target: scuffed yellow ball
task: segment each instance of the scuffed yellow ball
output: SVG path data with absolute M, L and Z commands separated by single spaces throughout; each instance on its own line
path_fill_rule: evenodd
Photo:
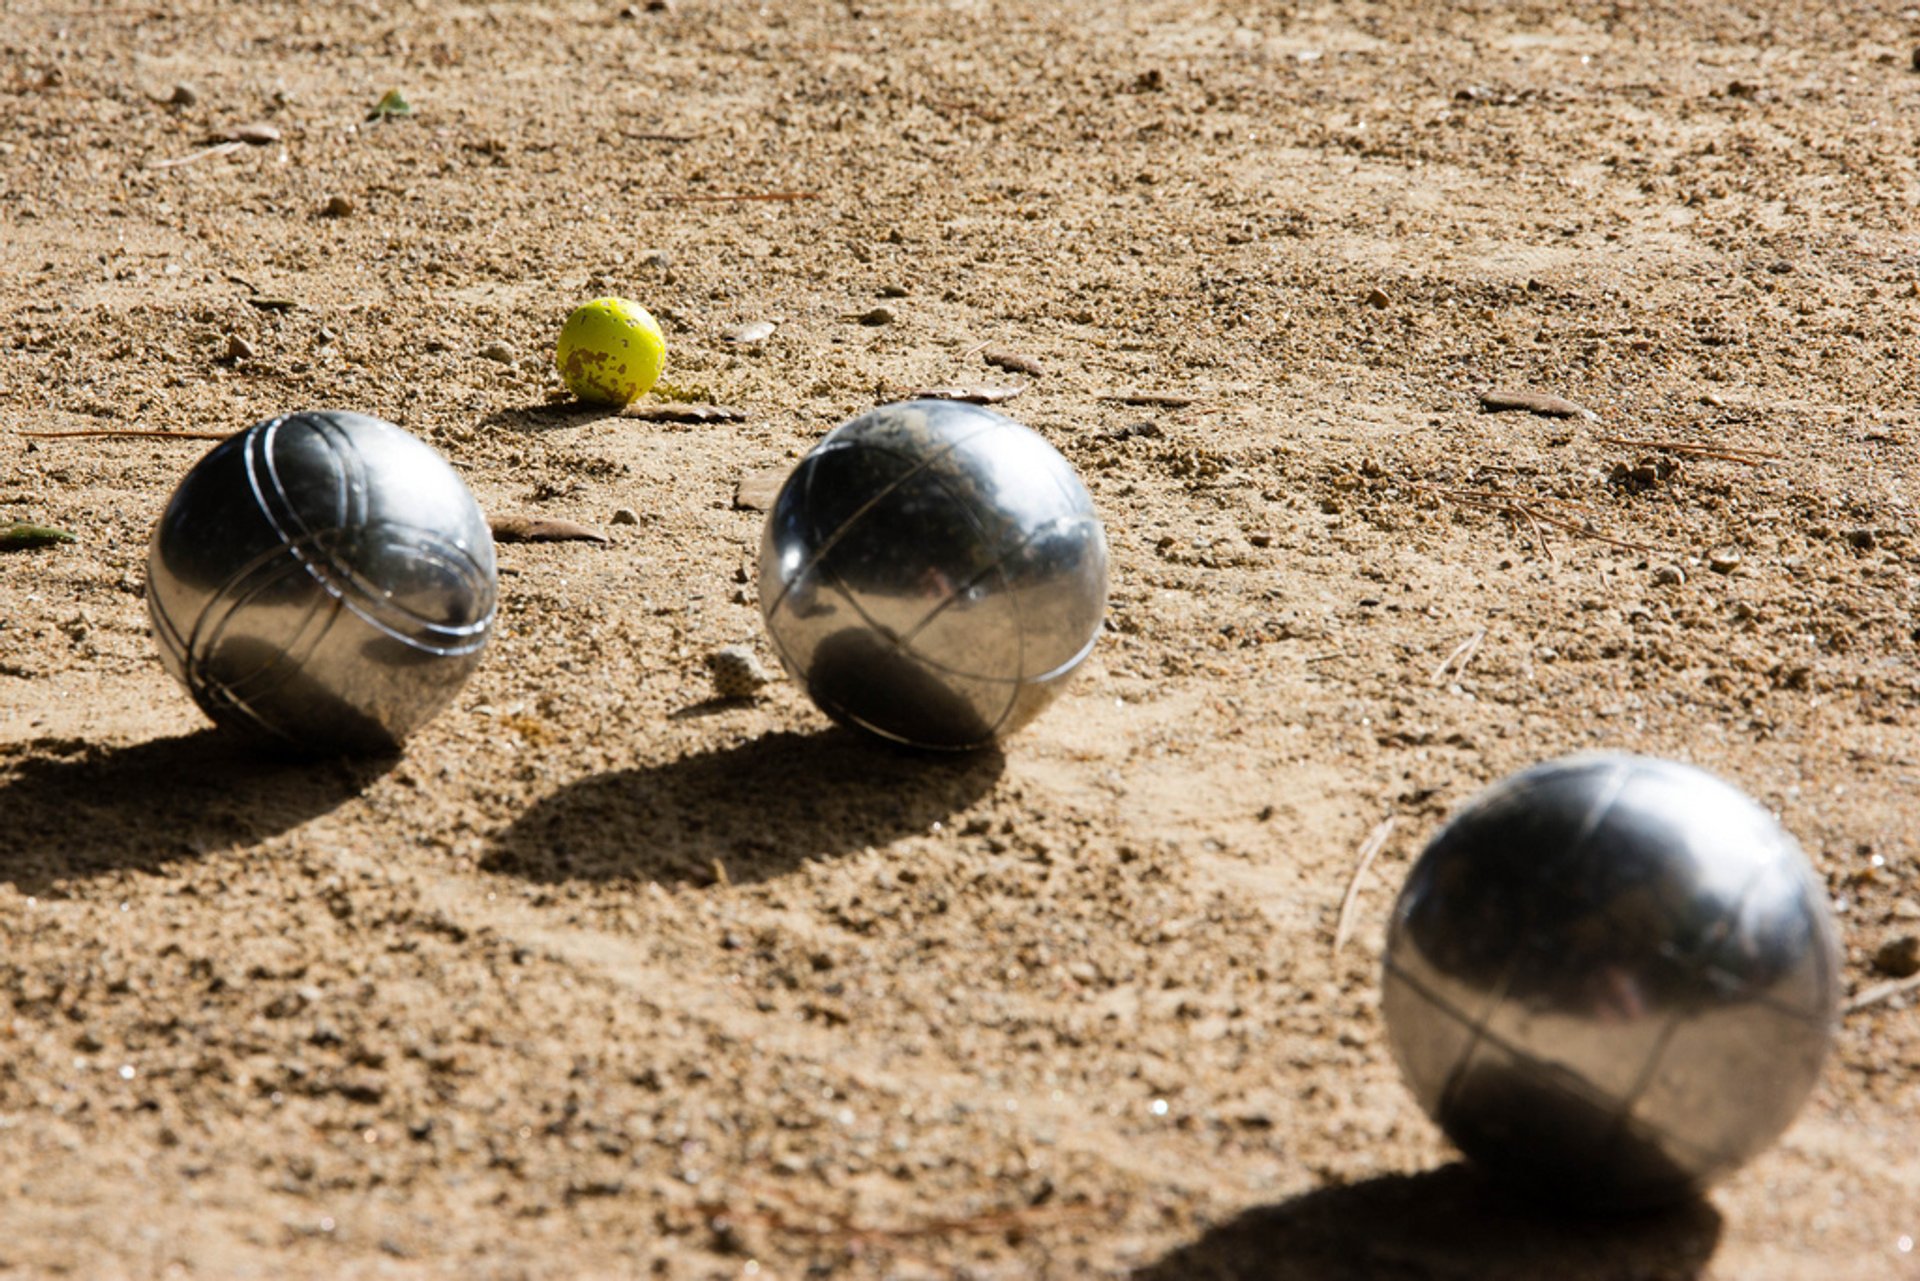
M 583 401 L 624 406 L 645 393 L 659 378 L 665 359 L 664 337 L 654 317 L 641 305 L 619 297 L 606 297 L 584 304 L 572 312 L 561 330 L 555 353 L 555 363 L 568 388 Z

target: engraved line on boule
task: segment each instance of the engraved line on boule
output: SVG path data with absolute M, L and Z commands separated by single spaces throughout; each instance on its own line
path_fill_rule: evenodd
M 230 622 L 254 599 L 298 570 L 299 560 L 289 557 L 285 545 L 267 548 L 240 566 L 215 589 L 196 619 L 185 649 L 188 675 L 202 677 Z M 328 629 L 325 625 L 309 637 L 316 615 L 331 603 L 337 613 L 338 597 L 319 596 L 311 598 L 294 636 L 294 642 L 280 648 L 273 662 L 258 670 L 267 672 L 284 663 L 296 669 L 308 660 Z M 229 691 L 232 686 L 206 678 L 212 686 Z M 310 638 L 304 650 L 295 647 L 302 637 Z
M 398 604 L 333 554 L 333 539 L 366 525 L 368 487 L 362 458 L 331 417 L 322 412 L 274 417 L 250 430 L 242 455 L 248 482 L 258 507 L 280 539 L 283 546 L 325 590 L 372 627 L 407 646 L 440 656 L 462 656 L 484 647 L 497 610 L 497 591 L 491 590 L 484 615 L 471 624 L 442 624 Z M 291 417 L 299 417 L 326 447 L 336 463 L 335 528 L 315 530 L 293 503 L 280 476 L 273 449 L 280 429 Z M 421 543 L 438 544 L 440 564 L 490 586 L 489 577 L 469 551 L 431 529 L 384 521 L 383 527 L 410 532 Z M 397 616 L 429 632 L 458 637 L 454 643 L 436 645 L 388 620 Z M 264 466 L 270 485 L 263 486 L 259 470 Z M 298 536 L 289 531 L 289 525 L 299 527 Z M 385 430 L 406 434 L 388 425 Z
M 1468 1024 L 1469 1038 L 1438 1097 L 1437 1107 L 1444 1109 L 1452 1104 L 1466 1067 L 1483 1037 L 1501 1043 L 1486 1027 L 1509 996 L 1514 981 L 1527 958 L 1526 949 L 1516 944 L 1498 984 L 1491 993 L 1478 1019 Z M 1564 859 L 1570 864 L 1592 838 L 1630 780 L 1633 763 L 1623 760 L 1613 765 L 1605 787 L 1599 790 L 1576 834 L 1567 844 Z M 1536 898 L 1529 896 L 1529 918 L 1516 933 L 1516 939 L 1523 940 L 1532 934 L 1540 906 Z
M 998 558 L 953 592 L 901 639 L 902 646 L 910 646 L 926 628 L 989 575 L 1000 572 L 1008 588 L 1020 633 L 1021 644 L 1019 669 L 1022 674 L 1014 679 L 1013 684 L 1039 683 L 1065 666 L 1071 667 L 1091 651 L 1091 643 L 1082 647 L 1077 658 L 1056 666 L 1048 672 L 1030 676 L 1025 674 L 1025 627 L 1019 592 L 1005 573 L 1005 562 L 1028 548 L 1041 536 L 1072 523 L 1087 523 L 1091 518 L 1079 512 L 1052 518 L 1004 551 Z M 998 682 L 1006 679 L 960 670 L 926 657 L 925 662 L 931 667 L 970 679 Z
M 944 672 L 989 686 L 1004 685 L 1009 688 L 1005 704 L 989 722 L 989 739 L 1018 703 L 1021 682 L 1018 678 L 978 677 L 951 669 L 919 654 L 908 643 L 907 636 L 919 634 L 927 622 L 957 599 L 964 588 L 953 586 L 906 635 L 899 635 L 870 616 L 848 584 L 828 565 L 823 564 L 824 553 L 813 560 L 820 574 L 834 585 L 853 610 L 877 636 L 883 637 L 896 652 L 922 667 Z M 992 540 L 971 504 L 957 496 L 945 478 L 936 474 L 931 480 L 976 533 L 980 546 L 988 546 Z M 962 441 L 957 441 L 887 489 L 891 492 L 952 453 Z M 1015 623 L 1016 639 L 1023 661 L 1025 638 L 1017 595 L 1008 583 Z M 1003 552 L 968 583 L 975 583 L 984 575 L 998 571 L 1008 552 Z M 841 525 L 842 532 L 851 530 L 873 506 L 869 504 Z M 985 431 L 973 433 L 967 440 L 983 435 Z M 999 424 L 992 424 L 986 430 L 998 430 Z
M 1770 868 L 1763 865 L 1752 870 L 1741 888 L 1690 954 L 1675 953 L 1670 942 L 1663 942 L 1657 952 L 1696 993 L 1712 995 L 1713 985 L 1706 973 L 1712 953 L 1729 936 L 1738 917 Z M 1692 1016 L 1689 1011 L 1678 1008 L 1671 1010 L 1656 1033 L 1633 1082 L 1614 1099 L 1607 1099 L 1613 1115 L 1613 1130 L 1608 1139 L 1609 1151 L 1617 1151 L 1624 1141 L 1623 1135 L 1637 1122 L 1650 1127 L 1653 1123 L 1637 1116 L 1635 1109 L 1657 1076 L 1665 1052 L 1683 1020 Z M 1610 814 L 1640 771 L 1631 771 L 1607 809 Z M 1694 884 L 1689 890 L 1696 895 L 1701 888 Z M 1739 996 L 1751 996 L 1749 988 Z
M 227 576 L 194 621 L 194 633 L 188 642 L 188 660 L 202 676 L 227 632 L 227 624 L 258 596 L 300 571 L 300 564 L 286 555 L 286 547 L 270 547 Z M 309 595 L 298 629 L 269 665 L 261 666 L 245 682 L 212 682 L 235 697 L 252 692 L 258 678 L 283 665 L 299 670 L 312 658 L 340 612 L 340 598 L 335 595 Z
M 296 743 L 293 734 L 259 716 L 250 700 L 274 686 L 289 672 L 298 672 L 312 656 L 338 616 L 340 598 L 324 595 L 311 597 L 292 642 L 277 651 L 272 661 L 231 683 L 213 677 L 209 666 L 229 623 L 257 597 L 295 572 L 283 547 L 273 547 L 257 555 L 222 582 L 196 620 L 183 663 L 188 690 L 203 707 L 210 703 L 234 711 L 274 738 Z
M 824 542 L 799 573 L 783 584 L 782 600 L 793 582 L 811 572 L 816 573 L 834 586 L 851 609 L 875 632 L 899 648 L 901 637 L 872 618 L 859 602 L 853 590 L 825 561 L 828 553 L 856 528 L 875 505 L 929 468 L 948 451 L 927 460 L 899 478 L 843 521 L 832 537 Z M 980 534 L 982 543 L 987 542 L 985 532 L 966 505 L 955 499 L 951 489 L 936 478 L 935 482 Z M 954 589 L 910 630 L 916 632 L 925 621 L 952 599 L 958 589 Z M 861 444 L 853 447 L 875 449 L 900 457 L 896 452 L 877 446 Z M 807 481 L 811 485 L 811 471 Z
M 1000 426 L 998 421 L 947 443 L 944 448 L 915 464 L 914 459 L 886 446 L 857 438 L 836 440 L 847 427 L 863 420 L 856 419 L 833 430 L 804 458 L 776 497 L 769 519 L 780 510 L 786 490 L 798 480 L 806 486 L 804 510 L 812 511 L 811 491 L 818 468 L 816 460 L 827 452 L 849 449 L 875 449 L 913 465 L 908 471 L 891 482 L 847 518 L 816 547 L 811 557 L 792 574 L 783 574 L 780 594 L 764 612 L 764 617 L 770 620 L 785 598 L 793 583 L 804 577 L 857 523 L 863 516 L 897 489 L 949 454 L 961 444 Z M 817 539 L 820 533 L 817 526 L 811 532 Z

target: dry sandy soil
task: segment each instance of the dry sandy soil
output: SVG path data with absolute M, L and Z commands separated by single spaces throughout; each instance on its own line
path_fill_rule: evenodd
M 1452 806 L 1511 769 L 1577 748 L 1633 748 L 1708 765 L 1774 808 L 1807 848 L 1840 910 L 1850 994 L 1887 981 L 1875 952 L 1920 928 L 1914 511 L 1920 324 L 1919 13 L 1831 3 L 1272 4 L 719 3 L 96 5 L 56 0 L 0 8 L 0 516 L 69 528 L 79 541 L 0 559 L 0 1271 L 32 1276 L 719 1277 L 1920 1277 L 1920 1022 L 1907 995 L 1850 1014 L 1812 1104 L 1778 1146 L 1696 1206 L 1642 1220 L 1562 1223 L 1508 1206 L 1460 1166 L 1397 1081 L 1377 1009 L 1384 918 L 1409 863 Z M 1110 632 L 1064 700 L 994 756 L 925 760 L 837 732 L 787 683 L 749 705 L 712 702 L 702 655 L 760 632 L 741 585 L 761 519 L 732 501 L 740 477 L 789 464 L 840 419 L 927 384 L 1026 385 L 1008 406 L 1080 467 L 1108 523 L 1115 562 Z M 225 745 L 160 668 L 142 604 L 147 531 L 203 442 L 25 432 L 224 431 L 309 405 L 392 418 L 445 451 L 491 512 L 586 521 L 613 541 L 503 546 L 503 624 L 473 684 L 394 761 L 280 764 Z M 668 393 L 740 408 L 744 422 L 685 425 L 552 407 L 551 342 L 571 305 L 612 291 L 653 306 L 669 331 Z M 1338 953 L 1335 918 L 1364 839 L 1396 819 Z M 1493 387 L 1570 396 L 1596 418 L 1482 412 Z M 369 107 L 397 87 L 416 114 L 370 123 Z M 1039 377 L 988 366 L 982 346 L 1037 361 Z M 253 122 L 278 139 L 197 154 Z

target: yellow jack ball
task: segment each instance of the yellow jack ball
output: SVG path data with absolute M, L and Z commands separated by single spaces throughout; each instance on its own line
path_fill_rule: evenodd
M 568 388 L 583 401 L 619 405 L 630 403 L 652 387 L 662 371 L 665 357 L 664 337 L 654 317 L 641 305 L 616 297 L 603 297 L 574 309 L 562 328 L 555 353 L 555 362 Z

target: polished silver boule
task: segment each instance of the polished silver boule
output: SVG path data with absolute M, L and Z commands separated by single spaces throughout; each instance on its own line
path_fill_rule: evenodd
M 216 446 L 181 481 L 154 530 L 149 553 L 147 600 L 163 662 L 215 723 L 307 752 L 388 751 L 447 704 L 478 663 L 495 615 L 497 580 L 492 539 L 483 513 L 453 468 L 429 446 L 380 418 L 345 412 L 306 412 L 266 420 Z
M 1831 1041 L 1840 996 L 1837 936 L 1824 893 L 1795 842 L 1765 811 L 1732 786 L 1694 767 L 1642 757 L 1603 755 L 1566 758 L 1514 775 L 1474 799 L 1438 834 L 1413 869 L 1396 905 L 1389 932 L 1382 1003 L 1394 1052 L 1418 1101 L 1469 1158 L 1522 1190 L 1584 1209 L 1637 1209 L 1687 1198 L 1756 1155 L 1790 1124 L 1815 1082 Z
M 777 497 L 765 526 L 759 566 L 759 596 L 764 619 L 782 660 L 822 710 L 837 720 L 910 745 L 947 749 L 980 748 L 1014 731 L 1042 711 L 1089 653 L 1104 619 L 1108 546 L 1090 496 L 1069 463 L 1037 434 L 1000 414 L 960 402 L 921 400 L 883 406 L 838 427 L 800 462 Z

